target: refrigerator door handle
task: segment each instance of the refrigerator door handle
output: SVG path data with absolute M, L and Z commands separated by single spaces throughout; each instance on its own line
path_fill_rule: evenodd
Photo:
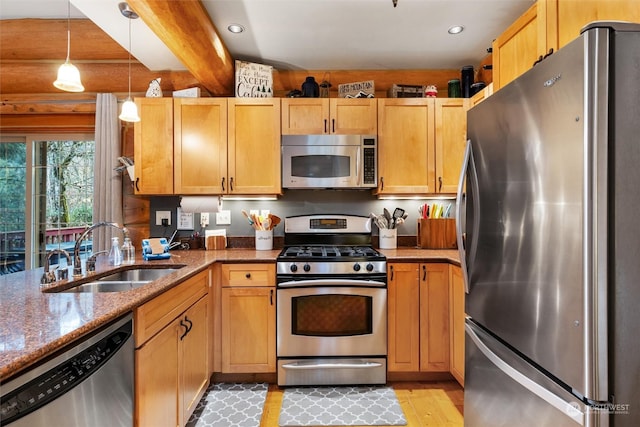
M 585 426 L 585 415 L 579 407 L 571 402 L 566 401 L 562 399 L 515 369 L 492 351 L 473 330 L 473 327 L 469 323 L 465 323 L 465 327 L 466 333 L 482 353 L 499 369 L 519 384 L 557 409 L 580 425 Z
M 473 223 L 470 230 L 462 230 L 462 215 L 466 210 L 466 205 L 463 209 L 462 204 L 464 196 L 464 187 L 466 176 L 470 177 L 471 188 L 466 190 L 470 193 L 475 211 L 479 212 L 478 206 L 480 202 L 478 196 L 478 190 L 479 186 L 473 157 L 471 141 L 468 139 L 465 151 L 463 163 L 459 180 L 456 198 L 456 230 L 457 242 L 465 290 L 466 294 L 470 293 L 469 271 L 475 257 L 477 246 L 477 237 L 474 239 L 475 233 L 479 226 L 479 220 L 475 214 L 473 216 Z M 467 259 L 466 244 L 472 245 L 469 248 L 469 256 Z

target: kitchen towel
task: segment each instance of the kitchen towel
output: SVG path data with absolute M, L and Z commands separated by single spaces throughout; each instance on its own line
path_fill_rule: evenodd
M 408 424 L 392 387 L 300 387 L 298 388 L 287 388 L 284 393 L 282 406 L 279 419 L 279 427 L 322 426 L 399 426 Z
M 217 383 L 211 385 L 205 393 L 186 425 L 188 427 L 259 427 L 269 385 L 265 383 Z

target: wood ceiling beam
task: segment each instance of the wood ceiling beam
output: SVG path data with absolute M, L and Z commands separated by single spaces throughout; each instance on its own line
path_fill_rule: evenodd
M 199 0 L 180 1 L 172 0 L 128 0 L 129 5 L 204 87 L 214 96 L 232 96 L 234 92 L 234 62 L 223 41 L 220 37 L 205 8 Z

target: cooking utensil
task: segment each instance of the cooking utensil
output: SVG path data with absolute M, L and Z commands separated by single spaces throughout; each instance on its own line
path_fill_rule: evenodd
M 396 228 L 398 219 L 403 217 L 402 216 L 405 214 L 405 210 L 400 208 L 395 208 L 393 213 L 392 222 L 392 227 L 390 228 Z
M 272 228 L 274 228 L 281 222 L 281 218 L 275 215 L 271 214 L 269 214 L 268 217 L 270 219 Z
M 254 226 L 254 222 L 247 212 L 246 210 L 242 209 L 242 211 L 241 211 L 243 215 L 244 216 L 246 217 L 250 225 Z

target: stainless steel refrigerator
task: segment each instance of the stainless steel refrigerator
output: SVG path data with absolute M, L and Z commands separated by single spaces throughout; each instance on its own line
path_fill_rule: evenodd
M 605 426 L 628 427 L 640 424 L 640 24 L 601 22 L 588 25 L 579 37 L 488 98 L 468 112 L 468 143 L 458 196 L 458 238 L 466 290 L 466 351 L 464 417 L 466 427 L 502 426 L 517 427 Z

